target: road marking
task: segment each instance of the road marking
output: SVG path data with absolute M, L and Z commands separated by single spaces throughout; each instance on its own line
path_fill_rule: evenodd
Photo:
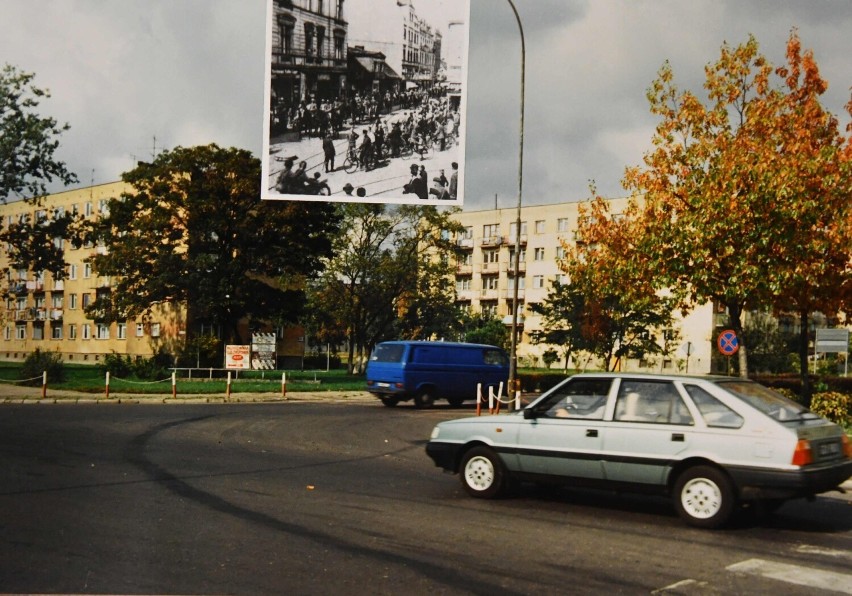
M 676 591 L 682 588 L 699 588 L 706 587 L 706 582 L 701 582 L 691 579 L 686 579 L 656 590 L 651 592 L 652 595 L 665 594 L 672 591 Z
M 726 570 L 734 572 L 755 575 L 803 586 L 849 594 L 852 594 L 852 575 L 844 574 L 787 564 L 779 563 L 758 559 L 752 559 L 726 567 Z
M 839 550 L 829 549 L 808 545 L 800 545 L 795 550 L 796 552 L 804 554 L 813 554 L 827 557 L 852 559 L 852 552 L 844 550 L 843 551 Z

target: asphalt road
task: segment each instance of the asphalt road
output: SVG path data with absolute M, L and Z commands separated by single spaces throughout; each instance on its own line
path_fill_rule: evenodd
M 259 404 L 7 404 L 0 407 L 0 592 L 55 593 L 262 594 L 535 594 L 595 593 L 774 594 L 852 593 L 852 506 L 838 494 L 786 504 L 774 517 L 743 515 L 724 531 L 705 531 L 684 526 L 665 499 L 580 490 L 525 488 L 515 497 L 494 501 L 473 500 L 463 493 L 457 478 L 437 470 L 422 449 L 435 422 L 473 410 L 385 408 L 375 402 L 343 403 L 314 401 Z

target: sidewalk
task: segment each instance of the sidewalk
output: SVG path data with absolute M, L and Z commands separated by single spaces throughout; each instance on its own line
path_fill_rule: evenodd
M 46 397 L 42 397 L 42 388 L 13 385 L 3 385 L 0 389 L 0 404 L 72 404 L 76 403 L 117 404 L 161 404 L 165 403 L 178 404 L 205 403 L 258 403 L 312 401 L 355 402 L 379 402 L 373 395 L 365 391 L 332 391 L 288 392 L 283 396 L 280 392 L 232 392 L 228 398 L 225 393 L 197 394 L 178 394 L 175 398 L 170 394 L 139 394 L 110 392 L 108 399 L 104 393 L 90 393 L 66 390 L 47 389 Z

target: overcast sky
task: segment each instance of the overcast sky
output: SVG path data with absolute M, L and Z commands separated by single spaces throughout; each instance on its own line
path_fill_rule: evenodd
M 35 83 L 53 92 L 39 110 L 72 126 L 62 137 L 61 155 L 85 186 L 118 180 L 122 172 L 161 149 L 210 143 L 245 148 L 260 156 L 262 145 L 266 0 L 0 0 L 0 61 L 37 74 Z M 722 42 L 738 45 L 754 34 L 764 54 L 775 64 L 783 64 L 785 45 L 791 28 L 797 28 L 804 48 L 812 48 L 829 89 L 823 102 L 845 125 L 850 120 L 844 109 L 852 82 L 852 0 L 515 0 L 523 23 L 526 43 L 525 131 L 523 200 L 526 205 L 587 199 L 590 179 L 605 196 L 624 196 L 620 183 L 625 166 L 639 164 L 657 122 L 649 113 L 645 92 L 665 60 L 672 62 L 678 87 L 701 91 L 704 65 L 717 59 Z M 520 37 L 511 6 L 502 0 L 471 0 L 465 209 L 489 208 L 514 206 L 517 202 L 519 157 Z

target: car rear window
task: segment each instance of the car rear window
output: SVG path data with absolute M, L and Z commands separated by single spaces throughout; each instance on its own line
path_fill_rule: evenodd
M 774 419 L 781 422 L 794 420 L 799 421 L 808 418 L 818 417 L 809 412 L 805 407 L 766 387 L 754 382 L 744 380 L 718 381 L 717 385 L 736 396 L 746 403 Z
M 393 363 L 402 361 L 405 345 L 401 344 L 379 344 L 374 350 L 370 358 L 371 361 Z

